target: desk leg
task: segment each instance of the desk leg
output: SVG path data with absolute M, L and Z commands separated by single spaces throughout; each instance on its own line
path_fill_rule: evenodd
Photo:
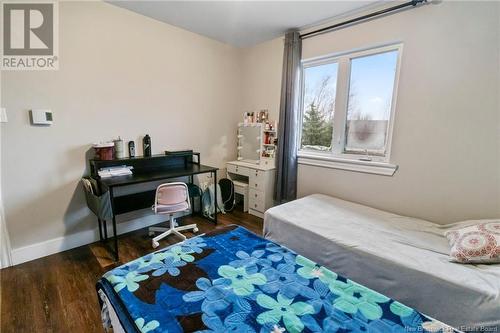
M 103 224 L 104 237 L 104 241 L 107 241 L 108 239 L 107 224 L 107 220 L 102 220 Z
M 214 216 L 214 223 L 216 224 L 218 223 L 217 220 L 218 207 L 217 198 L 217 187 L 218 189 L 217 176 L 216 171 L 213 172 L 214 178 L 214 209 L 215 207 Z
M 194 216 L 195 215 L 194 208 L 194 197 L 191 197 L 191 195 L 189 201 L 190 199 L 191 209 L 191 216 Z M 190 175 L 189 177 L 189 181 L 192 186 L 194 183 L 194 179 L 193 175 Z
M 113 232 L 114 252 L 114 256 L 115 262 L 119 260 L 118 246 L 117 231 L 116 224 L 116 220 L 114 202 L 114 198 L 113 187 L 111 187 L 110 190 L 110 197 L 113 213 L 112 220 L 113 228 Z
M 102 243 L 103 239 L 102 223 L 102 222 L 100 218 L 98 218 L 99 234 L 100 240 Z

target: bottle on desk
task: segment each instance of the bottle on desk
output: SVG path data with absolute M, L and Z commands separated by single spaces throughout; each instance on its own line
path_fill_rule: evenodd
M 135 142 L 133 141 L 129 141 L 128 144 L 129 156 L 130 158 L 135 157 Z
M 149 135 L 147 133 L 143 139 L 143 146 L 144 156 L 146 157 L 150 157 L 151 155 L 151 139 Z

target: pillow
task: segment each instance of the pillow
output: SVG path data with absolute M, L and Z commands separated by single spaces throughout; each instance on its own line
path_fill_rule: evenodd
M 444 233 L 451 245 L 450 257 L 452 261 L 463 263 L 500 263 L 500 220 L 483 220 L 471 225 L 466 226 L 459 229 L 451 230 Z

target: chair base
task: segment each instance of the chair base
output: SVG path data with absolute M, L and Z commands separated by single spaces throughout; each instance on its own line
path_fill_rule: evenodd
M 152 247 L 156 249 L 159 245 L 158 241 L 170 235 L 170 234 L 174 234 L 181 238 L 183 242 L 188 238 L 179 232 L 186 230 L 191 230 L 195 233 L 199 231 L 196 224 L 191 224 L 183 226 L 175 226 L 175 220 L 171 215 L 170 220 L 170 228 L 160 227 L 151 227 L 147 230 L 149 230 L 149 235 L 152 236 L 157 232 L 161 232 L 162 233 L 152 239 Z

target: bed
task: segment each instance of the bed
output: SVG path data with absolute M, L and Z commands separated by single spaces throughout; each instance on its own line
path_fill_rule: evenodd
M 406 332 L 458 332 L 451 328 L 416 311 L 401 303 L 369 289 L 275 243 L 258 236 L 241 227 L 228 226 L 155 252 L 107 272 L 97 284 L 97 290 L 101 304 L 104 327 L 113 326 L 113 332 L 240 332 L 244 333 L 347 332 L 401 333 Z
M 265 237 L 285 246 L 338 273 L 410 306 L 437 319 L 464 331 L 500 331 L 500 265 L 466 265 L 449 262 L 448 255 L 450 250 L 447 239 L 443 236 L 444 232 L 455 225 L 442 226 L 423 220 L 401 216 L 328 196 L 316 194 L 270 209 L 265 213 L 264 230 Z

